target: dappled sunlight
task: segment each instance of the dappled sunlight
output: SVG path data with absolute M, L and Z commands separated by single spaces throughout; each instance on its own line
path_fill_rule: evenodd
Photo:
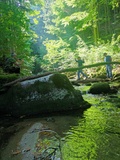
M 0 36 L 0 108 L 1 112 L 0 133 L 0 140 L 1 144 L 0 157 L 1 160 L 34 160 L 38 159 L 51 160 L 120 160 L 120 21 L 120 0 L 98 0 L 80 0 L 0 0 Z M 104 58 L 104 53 L 111 57 L 107 62 Z M 83 70 L 86 73 L 85 78 L 78 74 Z M 78 57 L 82 60 L 82 64 L 77 67 Z M 100 82 L 96 89 L 95 82 Z M 94 92 L 91 92 L 91 87 L 95 87 Z M 109 69 L 111 76 L 107 75 Z M 21 145 L 21 140 L 26 145 Z M 30 151 L 32 158 L 29 158 Z M 64 75 L 69 78 L 64 79 Z M 22 157 L 26 154 L 25 158 Z M 29 143 L 30 145 L 26 148 Z M 94 93 L 95 95 L 89 93 Z

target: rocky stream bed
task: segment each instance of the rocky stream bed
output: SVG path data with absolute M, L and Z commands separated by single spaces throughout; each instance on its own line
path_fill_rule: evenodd
M 92 94 L 88 92 L 91 86 L 84 84 L 80 84 L 78 85 L 74 85 L 74 88 L 80 91 L 84 100 L 92 105 L 88 108 L 82 112 L 79 108 L 75 111 L 68 111 L 53 113 L 49 113 L 45 114 L 41 113 L 35 116 L 30 116 L 22 115 L 16 118 L 11 116 L 11 114 L 1 115 L 0 120 L 0 143 L 1 141 L 0 158 L 2 160 L 79 160 L 83 160 L 87 159 L 92 160 L 119 160 L 120 156 L 120 151 L 119 149 L 120 143 L 120 92 L 119 90 L 113 94 L 114 93 L 106 93 Z M 120 86 L 117 84 L 109 83 L 111 88 L 113 86 Z M 112 88 L 116 90 L 116 87 Z

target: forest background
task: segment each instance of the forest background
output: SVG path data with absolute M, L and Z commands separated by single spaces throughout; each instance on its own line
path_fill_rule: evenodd
M 12 52 L 15 52 L 19 58 L 23 60 L 21 71 L 21 75 L 28 75 L 41 73 L 45 71 L 54 71 L 61 70 L 67 68 L 73 68 L 77 67 L 75 60 L 78 56 L 85 60 L 85 65 L 103 62 L 103 53 L 106 52 L 112 56 L 113 61 L 120 61 L 120 1 L 118 0 L 52 0 L 0 0 L 0 60 L 4 56 L 9 57 Z M 99 75 L 105 71 L 105 67 L 103 66 L 94 68 L 86 69 L 88 76 Z M 114 64 L 113 66 L 114 76 L 118 71 L 120 66 Z M 4 71 L 0 67 L 0 74 L 4 74 Z

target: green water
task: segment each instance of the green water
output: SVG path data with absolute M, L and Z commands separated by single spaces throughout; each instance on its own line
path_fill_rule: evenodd
M 6 147 L 2 150 L 1 159 L 2 160 L 22 160 L 21 155 L 14 156 L 11 156 L 11 150 L 16 150 L 19 146 L 19 142 L 24 134 L 34 123 L 39 122 L 53 130 L 58 133 L 61 137 L 61 149 L 62 159 L 60 160 L 120 160 L 120 99 L 120 94 L 114 95 L 107 95 L 109 96 L 103 95 L 98 95 L 84 94 L 83 97 L 85 100 L 92 104 L 92 106 L 88 109 L 81 115 L 81 113 L 77 112 L 77 114 L 72 113 L 71 115 L 61 115 L 53 116 L 51 117 L 55 120 L 54 122 L 50 121 L 46 121 L 46 118 L 40 118 L 24 119 L 24 121 L 16 125 L 24 126 L 24 129 L 12 136 L 9 141 Z M 85 88 L 83 87 L 82 92 L 83 90 L 85 94 Z
M 120 160 L 120 108 L 119 108 L 114 105 L 115 101 L 114 100 L 111 104 L 109 97 L 96 96 L 90 95 L 85 95 L 84 98 L 92 104 L 91 108 L 87 109 L 83 114 L 83 118 L 78 119 L 78 123 L 76 126 L 72 126 L 70 130 L 66 133 L 65 137 L 65 141 L 62 148 L 63 156 L 63 160 Z

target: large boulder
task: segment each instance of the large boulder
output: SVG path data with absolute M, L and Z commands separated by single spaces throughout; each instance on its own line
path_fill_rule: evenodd
M 20 82 L 17 83 L 13 85 L 9 88 L 7 92 L 1 94 L 0 97 L 0 112 L 1 114 L 6 113 L 4 114 L 8 113 L 15 116 L 26 115 L 33 115 L 48 112 L 53 112 L 78 109 L 80 108 L 83 109 L 90 107 L 90 104 L 84 100 L 79 90 L 75 90 L 74 88 L 68 79 L 64 74 L 51 74 L 46 76 Z

